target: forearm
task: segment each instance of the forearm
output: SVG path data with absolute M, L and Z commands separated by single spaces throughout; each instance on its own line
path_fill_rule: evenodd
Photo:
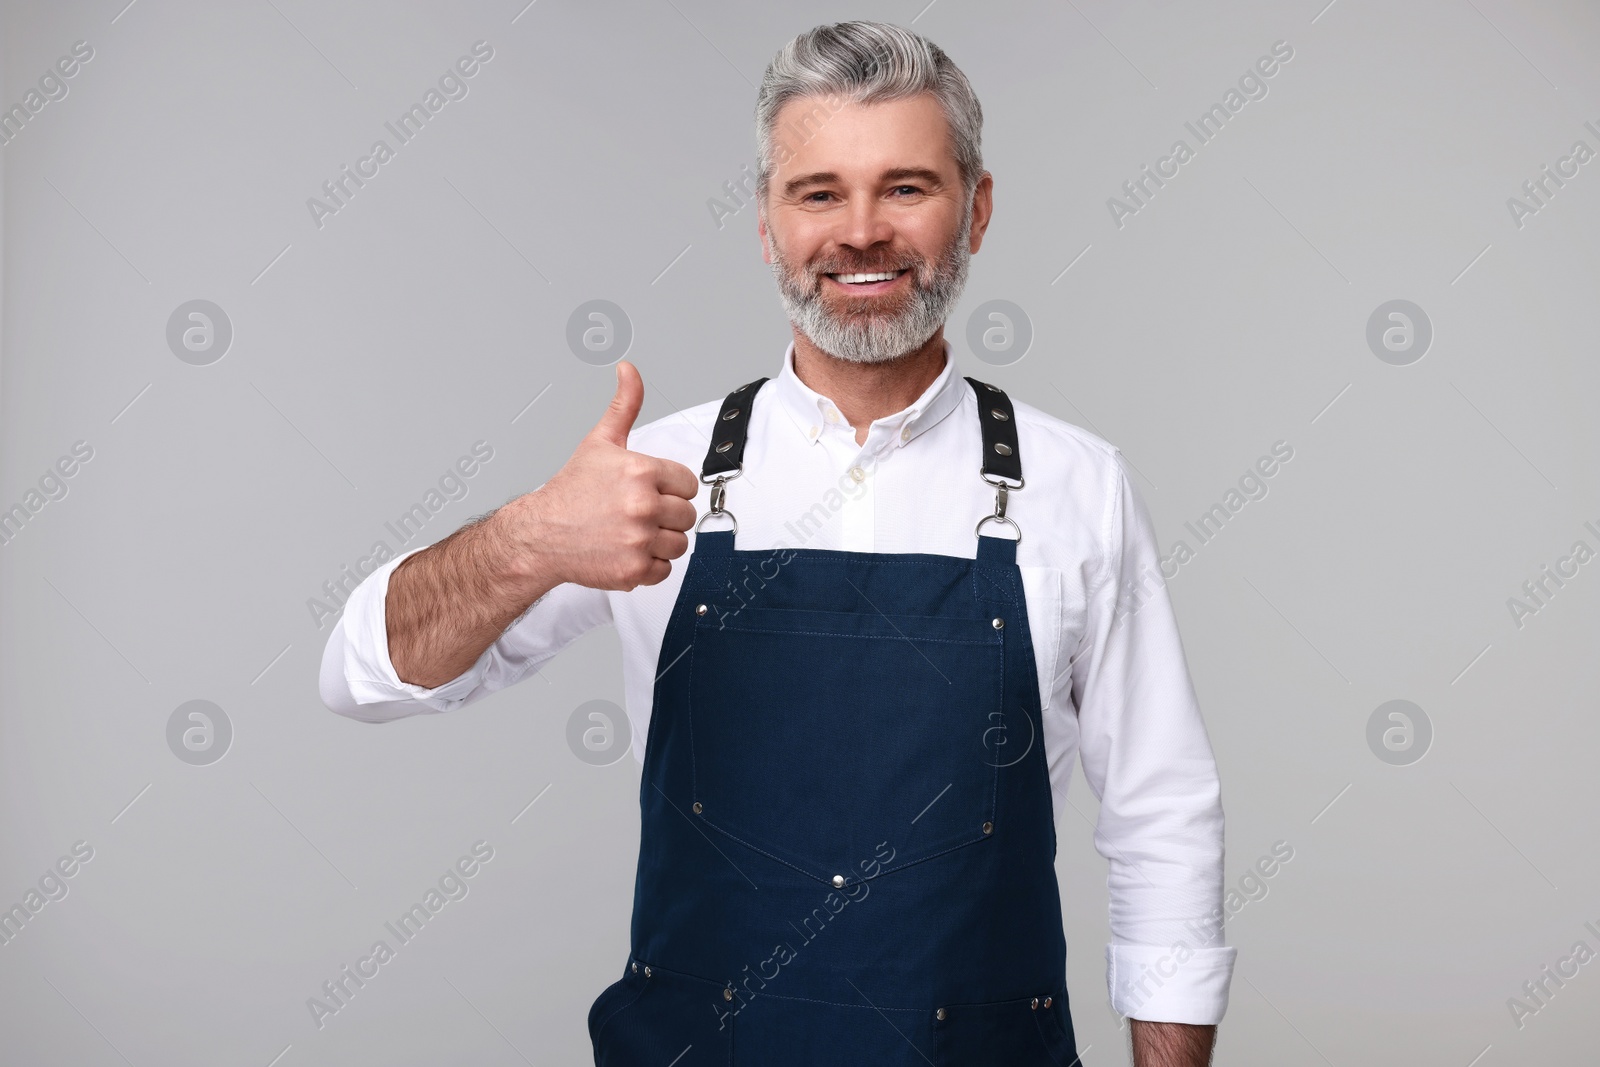
M 1130 1019 L 1130 1025 L 1134 1067 L 1207 1067 L 1210 1063 L 1217 1028 L 1213 1025 L 1198 1025 Z
M 532 494 L 514 500 L 481 521 L 463 527 L 435 545 L 407 558 L 391 573 L 384 607 L 390 660 L 400 681 L 432 689 L 464 673 L 517 617 L 560 582 L 540 566 L 537 545 L 527 544 L 527 514 L 513 521 L 512 510 L 537 508 Z

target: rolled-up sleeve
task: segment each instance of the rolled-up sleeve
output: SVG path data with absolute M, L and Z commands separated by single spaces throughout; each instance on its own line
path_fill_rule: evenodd
M 385 606 L 390 574 L 421 547 L 397 556 L 369 574 L 350 595 L 324 649 L 319 678 L 320 695 L 329 710 L 365 722 L 385 722 L 414 715 L 452 711 L 517 682 L 593 626 L 613 621 L 607 592 L 567 583 L 555 587 L 518 618 L 459 676 L 430 689 L 400 681 L 389 655 Z
M 1174 613 L 1160 568 L 1160 553 L 1151 519 L 1119 450 L 1114 452 L 1115 469 L 1109 477 L 1104 528 L 1106 563 L 1090 595 L 1083 643 L 1074 662 L 1073 695 L 1079 718 L 1081 759 L 1088 785 L 1101 802 L 1094 846 L 1108 862 L 1109 917 L 1112 939 L 1106 948 L 1108 992 L 1118 1015 L 1152 1021 L 1215 1025 L 1225 1014 L 1236 949 L 1225 944 L 1222 923 L 1224 821 L 1217 768 L 1190 677 Z

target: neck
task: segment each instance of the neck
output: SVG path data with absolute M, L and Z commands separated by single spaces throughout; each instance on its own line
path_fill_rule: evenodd
M 942 325 L 924 345 L 902 357 L 880 363 L 861 363 L 840 359 L 820 350 L 805 336 L 796 331 L 793 364 L 796 375 L 805 385 L 833 402 L 848 425 L 854 428 L 857 444 L 864 444 L 871 422 L 909 407 L 942 372 L 945 362 Z

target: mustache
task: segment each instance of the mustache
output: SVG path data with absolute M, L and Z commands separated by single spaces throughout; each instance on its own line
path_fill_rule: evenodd
M 866 273 L 895 272 L 906 270 L 915 271 L 919 269 L 920 264 L 895 264 L 893 265 L 846 265 L 842 266 L 828 265 L 821 265 L 813 269 L 815 274 L 843 274 Z

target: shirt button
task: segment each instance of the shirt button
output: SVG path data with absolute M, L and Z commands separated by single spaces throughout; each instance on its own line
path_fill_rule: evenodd
M 815 425 L 810 427 L 809 434 L 810 437 L 815 438 L 819 432 L 819 427 Z
M 826 421 L 830 423 L 837 422 L 839 417 L 835 409 L 830 408 L 826 410 L 825 417 Z
M 851 468 L 849 474 L 855 482 L 860 483 L 864 481 L 865 473 L 861 467 L 857 466 Z
M 904 442 L 908 441 L 911 434 L 910 426 L 905 426 L 900 433 L 900 440 Z

